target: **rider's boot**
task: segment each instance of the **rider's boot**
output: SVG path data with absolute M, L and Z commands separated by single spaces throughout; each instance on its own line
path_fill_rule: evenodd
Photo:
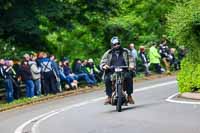
M 131 104 L 135 104 L 135 103 L 131 95 L 130 95 L 126 98 L 128 99 L 128 103 Z
M 111 104 L 111 98 L 112 97 L 108 96 L 105 101 L 104 104 L 104 105 Z

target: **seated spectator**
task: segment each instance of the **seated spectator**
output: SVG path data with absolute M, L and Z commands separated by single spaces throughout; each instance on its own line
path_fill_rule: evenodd
M 89 69 L 87 69 L 88 63 L 88 61 L 87 60 L 83 60 L 81 66 L 82 72 L 87 73 L 88 74 L 90 79 L 94 81 L 95 85 L 97 82 L 93 71 L 89 71 Z
M 82 68 L 82 64 L 80 59 L 76 59 L 73 64 L 73 71 L 77 76 L 78 81 L 83 80 L 85 80 L 87 83 L 89 87 L 90 85 L 90 87 L 95 84 L 95 83 L 96 82 L 91 79 L 90 78 L 88 74 L 84 72 Z
M 178 61 L 175 56 L 175 53 L 176 49 L 174 48 L 170 48 L 169 57 L 168 58 L 170 59 L 168 59 L 170 62 L 170 66 L 174 68 L 174 70 L 179 70 L 180 68 L 178 62 Z
M 187 51 L 185 47 L 184 46 L 180 46 L 178 52 L 178 61 L 179 69 L 181 65 L 180 65 L 182 60 L 186 55 Z
M 102 72 L 98 69 L 94 63 L 93 59 L 90 58 L 88 61 L 86 68 L 88 73 L 93 74 L 95 78 L 95 80 L 96 78 L 98 82 L 99 81 L 100 83 L 101 79 L 101 75 L 102 77 L 101 73 Z
M 59 70 L 61 81 L 65 81 L 71 90 L 72 89 L 77 89 L 78 87 L 77 83 L 78 83 L 76 79 L 78 78 L 73 74 L 72 73 L 71 69 L 69 67 L 69 60 L 65 60 L 67 59 L 63 60 L 63 62 L 59 62 Z
M 169 53 L 169 48 L 167 44 L 167 40 L 162 40 L 162 41 L 159 48 L 159 52 L 161 56 L 161 58 L 165 66 L 166 71 L 169 75 L 170 71 L 170 61 L 168 60 L 169 58 L 168 59 Z

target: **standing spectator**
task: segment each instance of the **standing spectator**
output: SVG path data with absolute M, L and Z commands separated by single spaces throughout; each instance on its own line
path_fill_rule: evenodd
M 33 54 L 31 58 L 31 60 L 29 64 L 30 64 L 30 68 L 33 79 L 34 84 L 35 88 L 35 95 L 40 96 L 41 94 L 41 69 L 37 64 L 36 62 L 37 56 L 36 54 Z
M 3 71 L 4 70 L 5 60 L 4 59 L 0 59 L 0 74 L 1 78 L 5 79 L 4 78 Z
M 148 76 L 149 76 L 150 73 L 149 68 L 149 61 L 147 57 L 147 55 L 145 51 L 145 47 L 144 46 L 140 46 L 139 55 L 140 58 L 144 67 L 145 67 L 145 75 Z
M 135 71 L 137 74 L 137 67 L 138 53 L 136 49 L 135 50 L 135 45 L 136 44 L 132 43 L 130 44 L 129 45 L 129 49 L 130 47 L 131 54 L 133 57 L 135 64 Z
M 32 75 L 30 68 L 29 59 L 30 61 L 30 56 L 28 54 L 24 54 L 24 59 L 21 65 L 18 70 L 17 75 L 18 79 L 20 79 L 25 82 L 26 88 L 26 96 L 30 98 L 34 96 L 34 85 Z
M 162 73 L 161 69 L 160 60 L 161 57 L 159 53 L 158 54 L 158 49 L 156 47 L 156 43 L 153 43 L 151 47 L 150 48 L 149 52 L 150 64 L 151 65 L 155 68 L 156 72 L 160 74 Z
M 135 46 L 134 43 L 130 43 L 132 44 L 129 44 L 130 52 L 131 50 L 131 56 L 132 54 L 134 61 L 135 59 L 135 69 L 137 64 L 136 63 L 138 58 L 138 54 L 136 48 L 135 50 Z
M 20 95 L 21 90 L 19 85 L 20 85 L 18 81 L 17 82 L 16 72 L 14 68 L 14 62 L 11 60 L 8 61 L 8 66 L 9 66 L 11 70 L 10 75 L 12 77 L 10 77 L 12 81 L 13 85 L 13 90 L 14 92 L 13 93 L 14 99 L 19 99 L 19 98 L 21 94 Z
M 13 87 L 12 75 L 13 71 L 12 70 L 12 66 L 9 65 L 9 61 L 5 61 L 5 63 L 3 59 L 1 59 L 0 63 L 1 61 L 0 73 L 2 78 L 3 76 L 4 82 L 4 83 L 6 90 L 6 99 L 8 103 L 12 102 L 14 100 L 13 93 L 14 92 Z
M 39 64 L 39 65 L 41 68 L 41 72 L 43 80 L 42 83 L 43 88 L 45 96 L 46 95 L 48 95 L 50 93 L 56 94 L 57 92 L 56 78 L 54 74 L 52 65 L 52 61 L 48 58 L 47 53 L 41 52 L 43 53 L 39 53 L 40 57 L 38 60 Z
M 52 68 L 55 78 L 56 76 L 56 84 L 57 88 L 56 88 L 58 92 L 62 92 L 62 90 L 60 80 L 59 67 L 59 66 L 56 61 L 56 58 L 53 54 L 52 56 L 51 54 L 50 59 L 52 62 L 52 66 L 53 70 Z
M 0 59 L 0 70 L 4 70 L 1 68 L 3 68 L 5 64 L 5 60 L 4 59 Z M 3 75 L 0 75 L 1 76 Z M 2 77 L 2 78 L 3 78 L 4 77 Z
M 13 80 L 14 78 L 13 82 L 14 94 L 14 99 L 19 99 L 20 98 L 22 94 L 21 95 L 21 90 L 20 83 L 17 78 L 16 70 L 18 70 L 21 64 L 19 63 L 22 63 L 18 60 L 19 61 L 15 61 L 15 64 L 11 59 L 10 63 L 11 63 L 13 67 L 12 67 L 14 71 L 13 72 Z

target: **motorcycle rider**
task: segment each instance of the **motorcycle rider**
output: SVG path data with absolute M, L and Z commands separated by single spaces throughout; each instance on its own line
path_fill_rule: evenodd
M 131 95 L 133 92 L 133 75 L 131 71 L 129 70 L 133 70 L 135 65 L 135 63 L 134 59 L 131 54 L 129 50 L 121 46 L 119 38 L 116 36 L 115 36 L 111 38 L 111 49 L 107 50 L 102 57 L 101 61 L 100 62 L 100 68 L 105 71 L 104 72 L 103 78 L 105 83 L 107 99 L 106 99 L 104 104 L 109 104 L 111 103 L 112 89 L 112 84 L 111 75 L 114 73 L 110 70 L 110 66 L 127 66 L 129 67 L 124 77 L 125 85 L 126 85 L 127 99 L 130 104 L 134 104 L 134 101 Z

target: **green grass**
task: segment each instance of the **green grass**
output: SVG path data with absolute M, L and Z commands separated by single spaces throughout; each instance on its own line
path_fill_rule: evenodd
M 44 98 L 45 97 L 51 96 L 53 95 L 49 95 L 45 96 L 41 96 L 30 98 L 24 97 L 17 100 L 12 101 L 14 102 L 8 103 L 4 100 L 1 100 L 0 105 L 0 109 L 5 108 L 7 108 L 19 105 L 25 104 L 32 103 L 39 100 L 40 99 Z
M 146 76 L 142 73 L 138 73 L 136 77 L 134 77 L 135 80 L 142 79 Z

